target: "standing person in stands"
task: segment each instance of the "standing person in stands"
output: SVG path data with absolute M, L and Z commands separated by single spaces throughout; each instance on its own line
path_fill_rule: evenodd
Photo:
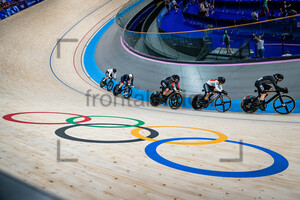
M 183 0 L 182 5 L 182 11 L 184 12 L 186 10 L 187 0 Z
M 268 1 L 272 1 L 270 0 L 264 0 L 263 6 L 262 7 L 266 14 L 267 12 L 268 14 L 269 15 L 270 15 L 268 5 Z
M 265 49 L 264 48 L 264 44 L 263 35 L 261 35 L 258 37 L 254 34 L 253 34 L 255 41 L 256 39 L 257 45 L 258 53 L 260 57 L 260 58 L 264 58 L 264 53 Z
M 204 3 L 204 0 L 200 0 L 202 1 L 199 1 L 198 5 L 199 3 L 199 9 L 200 9 L 199 13 L 200 17 L 204 17 L 202 16 L 206 15 L 206 11 Z
M 280 9 L 280 11 L 282 15 L 282 17 L 286 17 L 288 12 L 287 11 L 288 7 L 292 6 L 289 4 L 288 6 L 286 0 L 283 0 L 282 5 Z
M 214 7 L 215 3 L 215 0 L 210 0 L 210 1 L 211 14 L 214 14 L 214 10 L 215 6 Z
M 222 45 L 224 45 L 224 43 L 225 43 L 227 51 L 227 54 L 232 53 L 232 51 L 230 47 L 230 38 L 228 34 L 227 30 L 224 30 L 223 40 L 223 44 Z
M 251 17 L 254 22 L 258 21 L 258 15 L 256 11 L 258 10 L 256 9 L 255 8 L 251 14 Z
M 169 6 L 170 0 L 164 0 L 165 6 L 167 8 L 168 12 L 170 11 L 170 7 Z
M 177 14 L 178 11 L 178 6 L 176 0 L 172 0 L 172 3 L 173 7 L 176 11 Z
M 204 0 L 205 14 L 206 17 L 209 17 L 209 8 L 210 6 L 208 2 L 206 1 L 208 0 Z

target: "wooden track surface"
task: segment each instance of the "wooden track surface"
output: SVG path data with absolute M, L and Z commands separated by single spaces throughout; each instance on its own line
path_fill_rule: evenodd
M 86 77 L 81 68 L 81 54 L 87 41 L 99 27 L 116 14 L 118 10 L 126 1 L 122 0 L 105 1 L 83 0 L 47 0 L 8 18 L 0 22 L 1 33 L 0 38 L 1 49 L 0 58 L 0 98 L 1 116 L 21 112 L 60 112 L 87 115 L 116 116 L 134 118 L 144 121 L 146 126 L 185 126 L 213 130 L 227 135 L 228 139 L 253 144 L 270 149 L 284 156 L 289 162 L 289 168 L 278 174 L 255 178 L 223 178 L 190 173 L 167 167 L 152 160 L 146 155 L 144 149 L 151 141 L 124 143 L 87 143 L 63 139 L 55 134 L 55 130 L 69 125 L 42 125 L 17 123 L 0 119 L 0 169 L 37 187 L 66 199 L 273 199 L 299 199 L 300 172 L 299 147 L 300 118 L 296 113 L 285 116 L 274 114 L 258 114 L 248 115 L 241 113 L 220 113 L 180 109 L 175 111 L 163 106 L 153 108 L 145 103 L 130 101 L 130 105 L 121 98 L 114 99 L 111 94 L 99 88 L 96 84 Z M 185 145 L 163 144 L 157 150 L 164 157 L 174 162 L 193 167 L 221 171 L 244 171 L 261 169 L 272 164 L 273 160 L 269 155 L 253 148 L 244 146 L 243 162 L 220 162 L 220 158 L 239 158 L 239 145 L 224 142 L 219 144 L 201 145 Z M 80 126 L 68 129 L 66 133 L 75 137 L 96 140 L 124 140 L 137 139 L 129 132 L 135 128 L 97 128 Z M 153 128 L 159 132 L 158 140 L 177 137 L 216 137 L 213 133 L 181 128 Z M 39 114 L 16 115 L 13 119 L 35 122 L 64 122 L 71 115 L 49 114 Z M 60 80 L 69 86 L 63 85 L 53 74 L 49 65 L 51 52 L 58 40 L 74 25 L 98 7 L 98 9 L 79 23 L 65 35 L 65 39 L 78 39 L 78 42 L 65 42 L 61 44 L 60 58 L 57 58 L 57 49 L 53 52 L 52 61 L 53 72 Z M 71 87 L 85 94 L 89 90 L 95 95 L 107 94 L 117 103 L 104 107 L 97 98 L 94 106 L 91 98 L 87 107 L 87 96 L 68 88 Z M 127 119 L 94 117 L 89 123 L 135 124 Z M 78 162 L 57 162 L 57 140 L 60 140 L 61 158 L 78 159 Z M 148 131 L 142 130 L 141 135 L 149 135 Z M 78 45 L 83 37 L 83 42 Z M 92 28 L 91 32 L 84 36 Z

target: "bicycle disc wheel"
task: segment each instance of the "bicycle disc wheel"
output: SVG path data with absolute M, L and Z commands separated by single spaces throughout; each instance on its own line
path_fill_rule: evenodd
M 151 94 L 150 99 L 150 104 L 153 106 L 157 106 L 159 103 L 159 95 L 158 97 L 159 93 L 157 95 L 157 92 L 155 92 Z
M 103 88 L 106 84 L 106 83 L 102 81 L 106 78 L 102 78 L 104 79 L 101 79 L 100 83 L 100 87 Z
M 113 93 L 116 97 L 119 93 L 119 88 L 120 84 L 118 84 L 114 87 L 113 92 Z
M 277 113 L 282 114 L 288 114 L 294 111 L 295 107 L 296 107 L 296 103 L 294 99 L 291 96 L 287 95 L 283 95 L 276 97 L 273 101 L 273 108 Z
M 245 97 L 243 97 L 245 98 L 241 101 L 240 106 L 242 110 L 246 113 L 253 113 L 257 111 L 259 107 L 258 108 L 259 102 L 259 101 L 255 96 L 250 95 Z
M 107 91 L 111 91 L 112 90 L 114 85 L 113 81 L 109 81 L 109 83 L 107 85 Z
M 131 97 L 130 96 L 132 95 L 132 88 L 131 87 L 127 87 L 124 91 L 123 95 L 125 96 L 123 97 L 127 99 Z
M 215 109 L 220 112 L 224 112 L 228 111 L 231 107 L 232 106 L 232 102 L 230 97 L 226 95 L 219 95 L 215 100 L 214 105 Z
M 196 110 L 202 110 L 204 107 L 202 103 L 201 104 L 200 100 L 203 99 L 203 95 L 200 94 L 195 96 L 194 97 L 192 100 L 192 104 L 191 102 L 192 107 Z
M 174 93 L 170 95 L 169 98 L 169 104 L 170 108 L 175 109 L 177 109 L 182 105 L 183 101 L 182 95 L 179 93 Z

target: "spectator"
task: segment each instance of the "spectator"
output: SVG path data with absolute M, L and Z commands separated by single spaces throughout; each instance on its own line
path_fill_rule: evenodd
M 205 14 L 206 17 L 209 17 L 209 8 L 210 6 L 208 2 L 206 1 L 208 0 L 204 0 Z
M 289 11 L 288 16 L 293 16 L 297 14 L 297 12 L 292 8 L 290 12 Z M 291 17 L 290 19 L 289 17 L 289 22 L 296 22 L 295 17 Z
M 178 11 L 178 6 L 176 0 L 172 0 L 173 7 L 176 11 L 177 14 Z
M 284 52 L 286 53 L 282 55 L 282 57 L 291 56 L 293 55 L 289 52 L 291 51 L 286 50 L 288 51 Z
M 170 7 L 169 6 L 170 0 L 164 0 L 165 2 L 165 7 L 167 8 L 168 12 L 170 11 Z
M 280 11 L 282 15 L 282 17 L 286 17 L 287 13 L 287 11 L 288 7 L 292 6 L 290 5 L 291 4 L 287 5 L 286 0 L 283 0 L 282 5 L 280 9 Z
M 214 14 L 214 10 L 215 6 L 214 7 L 215 3 L 215 0 L 210 0 L 210 1 L 211 14 Z
M 223 44 L 222 45 L 224 45 L 224 43 L 225 43 L 227 51 L 227 54 L 231 53 L 229 54 L 233 53 L 232 52 L 230 48 L 230 38 L 228 34 L 227 30 L 224 30 L 223 40 Z
M 263 6 L 262 7 L 266 14 L 267 12 L 268 14 L 269 15 L 270 15 L 268 5 L 268 1 L 272 1 L 270 0 L 264 0 Z
M 274 12 L 272 9 L 270 13 L 272 14 L 270 15 L 269 15 L 268 19 L 271 20 L 272 19 L 276 19 L 276 15 L 275 17 Z
M 256 11 L 257 11 L 255 8 L 251 14 L 251 17 L 254 22 L 258 21 L 258 15 Z
M 203 17 L 206 13 L 205 5 L 204 4 L 204 0 L 201 0 L 199 3 L 199 9 L 200 9 L 199 13 L 200 17 Z
M 264 47 L 264 42 L 263 37 L 261 34 L 258 38 L 255 34 L 253 34 L 255 41 L 256 39 L 257 45 L 258 53 L 260 57 L 260 58 L 264 58 L 264 50 L 265 52 Z
M 185 11 L 186 10 L 187 0 L 183 0 L 182 5 L 182 10 Z

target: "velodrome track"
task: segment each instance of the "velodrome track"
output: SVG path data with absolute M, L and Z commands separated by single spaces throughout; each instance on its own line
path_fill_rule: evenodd
M 154 126 L 176 126 L 206 129 L 214 132 L 187 128 L 163 127 L 153 127 L 151 134 L 160 133 L 155 139 L 180 138 L 185 137 L 216 138 L 216 132 L 224 134 L 229 138 L 227 142 L 203 145 L 192 145 L 162 144 L 156 149 L 161 156 L 173 162 L 199 169 L 211 170 L 211 172 L 195 170 L 191 172 L 175 169 L 156 162 L 145 153 L 146 146 L 148 155 L 153 156 L 153 141 L 137 141 L 131 132 L 136 127 L 102 128 L 79 126 L 66 130 L 66 134 L 89 141 L 76 141 L 59 137 L 62 127 L 73 126 L 66 124 L 41 124 L 19 123 L 0 119 L 0 170 L 45 191 L 65 199 L 296 199 L 300 197 L 299 186 L 300 182 L 299 173 L 300 166 L 299 155 L 299 115 L 291 114 L 286 116 L 260 113 L 249 115 L 241 113 L 219 113 L 206 111 L 198 112 L 187 109 L 171 110 L 167 107 L 162 106 L 154 108 L 145 103 L 137 101 L 125 101 L 121 98 L 114 99 L 111 94 L 99 88 L 85 73 L 81 66 L 82 61 L 81 54 L 85 49 L 85 45 L 97 30 L 113 17 L 126 1 L 58 0 L 47 0 L 8 18 L 0 22 L 1 65 L 0 69 L 1 79 L 0 89 L 1 116 L 23 112 L 46 112 L 15 115 L 13 119 L 27 122 L 46 123 L 62 123 L 73 115 L 64 114 L 46 113 L 51 112 L 70 113 L 87 116 L 99 116 L 84 124 L 100 123 L 133 125 L 137 122 L 128 119 L 105 117 L 113 116 L 137 119 L 146 123 L 141 127 Z M 220 173 L 216 172 L 244 172 L 268 168 L 274 161 L 265 148 L 277 153 L 275 169 L 254 173 Z M 220 162 L 220 159 L 239 158 L 240 145 L 229 141 L 244 141 L 242 162 Z M 76 162 L 58 162 L 57 155 L 58 139 L 60 143 L 61 158 L 79 160 Z M 95 106 L 93 100 L 85 96 L 89 89 L 95 97 Z M 179 142 L 205 142 L 205 140 L 190 139 Z M 150 132 L 142 129 L 141 134 L 147 136 Z M 59 52 L 56 43 L 61 39 Z M 128 56 L 125 51 L 120 56 Z M 283 172 L 275 173 L 277 168 Z M 252 178 L 241 177 L 246 174 Z M 290 165 L 285 165 L 286 159 Z

